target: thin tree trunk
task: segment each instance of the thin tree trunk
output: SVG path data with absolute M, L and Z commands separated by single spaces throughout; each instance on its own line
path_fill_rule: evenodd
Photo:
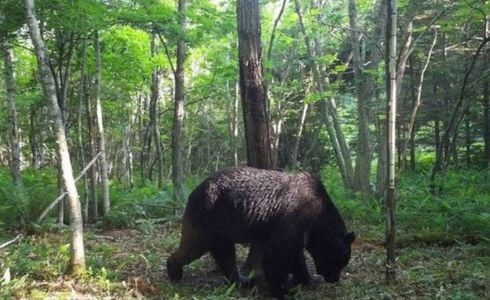
M 490 168 L 490 99 L 489 92 L 490 80 L 487 78 L 483 83 L 483 114 L 484 128 L 483 132 L 484 138 L 484 158 L 487 164 L 487 167 Z M 488 61 L 488 57 L 486 60 Z M 487 65 L 488 67 L 488 62 Z
M 405 153 L 408 148 L 409 142 L 414 144 L 413 140 L 415 136 L 414 130 L 417 112 L 421 104 L 421 98 L 423 85 L 424 81 L 425 73 L 430 62 L 431 57 L 435 46 L 437 42 L 438 33 L 437 29 L 434 29 L 434 37 L 431 45 L 425 62 L 420 73 L 415 94 L 415 99 L 410 116 L 408 127 L 408 135 L 410 139 L 405 141 L 402 153 Z
M 84 98 L 85 102 L 85 108 L 87 123 L 88 140 L 89 151 L 89 155 L 88 159 L 93 159 L 96 155 L 97 151 L 96 149 L 95 134 L 93 112 L 89 92 L 89 86 L 88 76 L 86 75 L 81 79 L 84 81 L 84 85 L 86 86 Z M 90 198 L 89 202 L 91 203 L 92 217 L 94 220 L 98 218 L 99 214 L 98 207 L 99 204 L 97 190 L 97 168 L 95 163 L 90 169 L 89 176 Z
M 299 147 L 303 132 L 306 118 L 309 106 L 308 103 L 304 104 L 297 135 L 295 139 L 295 142 L 292 155 L 291 156 L 291 165 L 296 168 L 297 163 L 297 159 L 299 151 Z
M 31 151 L 32 158 L 31 160 L 32 168 L 39 169 L 44 163 L 44 154 L 42 142 L 42 138 L 41 131 L 36 121 L 36 117 L 38 110 L 39 110 L 37 106 L 33 104 L 30 108 L 29 124 L 30 128 L 29 133 L 29 140 Z
M 156 68 L 152 71 L 151 91 L 150 108 L 150 118 L 151 130 L 154 142 L 156 152 L 155 157 L 157 164 L 158 179 L 157 183 L 160 188 L 163 186 L 164 175 L 163 164 L 163 149 L 161 140 L 160 136 L 159 125 L 159 121 L 158 104 L 160 96 L 160 79 L 162 70 L 158 67 L 154 67 Z M 156 54 L 156 34 L 152 32 L 151 45 L 151 55 L 153 58 Z
M 360 36 L 358 31 L 357 20 L 357 5 L 355 0 L 349 0 L 349 22 L 351 29 L 352 63 L 354 71 L 358 104 L 358 136 L 357 151 L 355 169 L 355 190 L 361 191 L 365 194 L 371 193 L 370 180 L 372 152 L 369 139 L 370 139 L 369 120 L 371 95 L 373 94 L 374 86 L 371 82 L 372 80 L 367 75 L 363 74 L 361 56 Z
M 78 132 L 78 140 L 80 155 L 80 165 L 82 169 L 86 164 L 85 149 L 83 141 L 83 130 L 82 117 L 85 100 L 86 92 L 87 87 L 84 79 L 86 75 L 86 62 L 87 58 L 86 45 L 86 38 L 84 37 L 82 41 L 82 59 L 81 72 L 80 79 L 81 77 L 79 96 L 79 105 L 77 118 Z M 89 217 L 88 210 L 90 197 L 89 196 L 90 192 L 87 175 L 83 175 L 84 196 L 83 207 L 82 209 L 85 222 L 89 222 Z
M 283 0 L 281 6 L 280 10 L 274 22 L 270 37 L 267 55 L 267 59 L 269 60 L 271 59 L 272 49 L 273 44 L 275 37 L 275 33 L 278 25 L 283 14 L 288 0 Z
M 20 166 L 21 164 L 20 140 L 17 116 L 16 103 L 16 94 L 15 79 L 12 55 L 12 49 L 7 37 L 1 37 L 3 40 L 0 45 L 4 59 L 4 69 L 7 93 L 8 111 L 10 145 L 9 162 L 13 185 L 21 185 L 21 180 Z
M 96 113 L 96 119 L 98 131 L 98 145 L 101 152 L 100 161 L 101 181 L 102 187 L 103 207 L 103 211 L 104 217 L 109 212 L 110 208 L 109 182 L 108 175 L 108 170 L 106 146 L 105 135 L 103 121 L 103 116 L 101 100 L 101 96 L 102 74 L 100 41 L 99 38 L 98 31 L 95 31 L 94 36 L 94 43 L 96 60 L 95 91 Z
M 490 94 L 489 96 L 490 80 L 488 76 L 483 82 L 483 112 L 484 116 L 483 117 L 484 127 L 483 131 L 484 139 L 484 158 L 487 164 L 487 168 L 490 168 Z M 484 33 L 485 38 L 490 37 L 490 16 L 487 16 L 486 19 Z M 489 53 L 486 53 L 484 63 L 488 71 L 489 65 L 490 60 Z
M 447 126 L 444 131 L 441 146 L 436 151 L 443 153 L 443 149 L 447 147 L 448 151 L 448 155 L 445 157 L 438 155 L 436 160 L 432 169 L 430 180 L 431 180 L 431 190 L 435 192 L 435 180 L 436 174 L 447 167 L 452 156 L 454 163 L 458 164 L 458 155 L 456 146 L 456 142 L 458 134 L 458 128 L 464 117 L 466 112 L 468 112 L 471 101 L 465 99 L 466 89 L 469 77 L 473 69 L 477 59 L 485 45 L 490 41 L 490 37 L 486 37 L 480 44 L 473 56 L 471 63 L 465 74 L 460 92 L 459 98 L 452 112 L 451 117 L 447 124 Z
M 386 63 L 387 69 L 387 95 L 389 95 L 387 106 L 387 126 L 388 132 L 387 136 L 388 140 L 387 158 L 388 164 L 388 183 L 386 197 L 386 212 L 387 216 L 386 247 L 387 252 L 386 271 L 386 280 L 390 283 L 394 282 L 396 273 L 396 267 L 395 236 L 396 232 L 395 221 L 395 164 L 396 142 L 396 126 L 397 80 L 396 57 L 397 19 L 397 7 L 396 0 L 390 0 L 387 5 L 388 13 L 387 28 L 389 29 L 387 32 L 387 53 L 389 56 Z
M 267 107 L 267 93 L 265 83 L 263 77 L 263 70 L 261 53 L 260 24 L 260 17 L 258 0 L 247 1 L 245 0 L 237 0 L 237 18 L 239 42 L 239 51 L 240 89 L 244 119 L 245 137 L 247 153 L 247 161 L 248 165 L 260 168 L 268 169 L 272 167 L 272 162 L 268 114 Z
M 72 231 L 70 268 L 73 274 L 82 275 L 85 271 L 85 261 L 83 235 L 83 222 L 81 208 L 73 175 L 72 166 L 67 143 L 64 126 L 56 95 L 55 83 L 49 68 L 49 61 L 44 43 L 41 36 L 35 12 L 33 0 L 25 0 L 27 21 L 29 31 L 35 50 L 38 60 L 42 85 L 46 97 L 51 105 L 54 122 L 56 138 L 58 146 L 58 150 L 65 187 L 68 194 L 68 201 L 70 209 L 70 223 Z
M 341 128 L 339 119 L 337 114 L 335 101 L 332 97 L 322 102 L 323 106 L 322 113 L 330 139 L 332 144 L 345 187 L 352 190 L 354 186 L 353 182 L 354 174 L 350 153 Z M 299 1 L 295 0 L 295 7 L 298 17 L 301 30 L 304 38 L 311 69 L 312 69 L 314 81 L 316 86 L 316 90 L 321 94 L 325 92 L 323 80 L 314 59 L 315 55 L 311 45 L 309 37 L 306 32 L 303 20 L 303 16 Z
M 184 117 L 185 87 L 184 66 L 186 55 L 186 49 L 184 37 L 180 36 L 177 42 L 177 53 L 176 68 L 174 71 L 175 82 L 174 101 L 174 113 L 172 131 L 172 179 L 174 187 L 174 199 L 180 202 L 184 201 L 184 180 L 182 154 L 182 132 Z M 186 20 L 185 15 L 185 0 L 179 0 L 178 3 L 179 25 L 181 30 L 185 31 L 185 24 Z
M 235 95 L 233 103 L 233 116 L 232 114 L 233 122 L 232 120 L 233 128 L 233 155 L 234 167 L 238 167 L 239 163 L 238 150 L 239 141 L 238 136 L 239 132 L 238 115 L 240 96 L 239 80 L 237 80 L 235 86 Z
M 471 163 L 471 155 L 472 149 L 471 151 L 472 145 L 471 140 L 472 142 L 471 133 L 471 124 L 470 119 L 471 121 L 471 115 L 469 111 L 468 111 L 465 117 L 465 163 L 467 167 L 470 167 Z

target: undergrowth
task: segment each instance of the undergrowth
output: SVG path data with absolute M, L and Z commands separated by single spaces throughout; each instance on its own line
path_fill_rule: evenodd
M 346 221 L 348 227 L 356 232 L 358 239 L 351 262 L 344 273 L 344 285 L 334 286 L 323 283 L 293 290 L 294 299 L 420 298 L 461 299 L 489 298 L 490 242 L 490 184 L 488 170 L 450 170 L 438 178 L 439 192 L 431 194 L 428 183 L 428 172 L 402 173 L 397 183 L 397 205 L 398 281 L 392 286 L 384 284 L 384 253 L 383 246 L 385 225 L 383 200 L 375 197 L 363 198 L 358 194 L 345 192 L 342 187 L 341 178 L 335 170 L 327 168 L 323 173 L 323 180 L 336 205 Z M 171 183 L 159 189 L 152 185 L 136 187 L 129 191 L 117 183 L 111 182 L 112 210 L 98 227 L 87 230 L 85 234 L 87 271 L 86 276 L 75 281 L 65 274 L 69 258 L 69 227 L 49 227 L 56 222 L 53 216 L 37 227 L 34 235 L 24 234 L 24 239 L 0 250 L 0 298 L 76 298 L 82 295 L 118 298 L 192 299 L 225 299 L 236 298 L 263 299 L 265 291 L 246 291 L 226 284 L 216 272 L 214 262 L 208 257 L 189 265 L 182 283 L 172 284 L 166 279 L 164 261 L 179 243 L 179 219 L 186 204 L 173 200 Z M 29 170 L 23 173 L 23 185 L 16 190 L 11 184 L 8 172 L 0 168 L 0 245 L 29 225 L 58 194 L 54 170 Z M 187 194 L 201 180 L 194 176 L 186 184 Z

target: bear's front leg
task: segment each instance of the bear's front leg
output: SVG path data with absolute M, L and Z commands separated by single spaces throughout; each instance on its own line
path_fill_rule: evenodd
M 293 277 L 292 283 L 291 284 L 293 287 L 301 284 L 302 285 L 307 285 L 311 283 L 311 276 L 307 268 L 304 254 L 303 249 L 297 249 L 295 254 L 292 259 L 290 273 L 292 273 Z
M 263 259 L 263 269 L 264 275 L 270 287 L 271 293 L 274 298 L 280 299 L 284 299 L 285 295 L 288 291 L 287 286 L 288 268 L 289 264 L 290 254 L 286 246 L 282 249 L 279 247 L 270 248 L 265 251 Z

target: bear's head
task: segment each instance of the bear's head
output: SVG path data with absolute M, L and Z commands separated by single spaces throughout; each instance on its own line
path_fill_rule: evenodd
M 326 282 L 335 283 L 339 281 L 342 269 L 347 265 L 351 257 L 351 246 L 356 236 L 351 232 L 338 236 L 333 236 L 329 234 L 325 235 L 318 232 L 313 231 L 310 236 L 306 246 L 314 261 L 317 273 L 323 276 Z

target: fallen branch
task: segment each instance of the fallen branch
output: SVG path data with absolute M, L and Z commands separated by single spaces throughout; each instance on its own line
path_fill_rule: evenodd
M 22 236 L 24 235 L 21 234 L 17 235 L 13 240 L 3 243 L 5 244 L 0 245 L 0 249 L 5 247 L 15 242 L 21 238 L 22 238 Z
M 155 224 L 158 224 L 167 222 L 169 220 L 166 218 L 158 218 L 156 219 L 141 219 L 135 220 L 136 225 L 137 224 L 141 224 L 147 222 L 151 222 Z
M 97 239 L 104 239 L 112 241 L 116 241 L 116 238 L 111 236 L 95 235 L 94 238 Z
M 44 210 L 40 216 L 37 221 L 37 223 L 40 223 L 53 208 L 67 195 L 67 192 L 65 191 L 58 197 Z M 95 162 L 97 159 L 102 153 L 103 152 L 99 152 L 87 165 L 80 173 L 78 177 L 74 179 L 76 183 L 87 171 Z

